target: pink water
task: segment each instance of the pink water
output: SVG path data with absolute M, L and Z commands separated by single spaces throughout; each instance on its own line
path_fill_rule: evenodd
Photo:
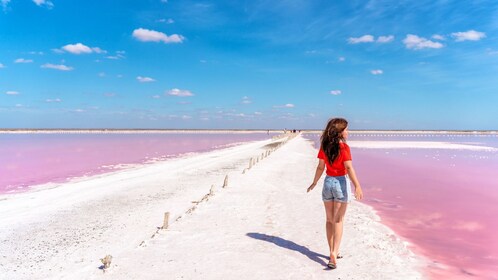
M 438 149 L 374 149 L 352 148 L 354 165 L 365 193 L 365 202 L 375 208 L 383 222 L 412 244 L 412 249 L 432 261 L 428 268 L 428 273 L 432 279 L 498 279 L 498 239 L 495 235 L 498 231 L 498 185 L 497 181 L 498 155 L 497 151 L 481 151 Z M 352 133 L 349 140 L 416 141 L 441 141 L 455 143 L 461 143 L 498 148 L 498 137 L 491 135 L 458 135 L 420 136 L 416 137 L 397 135 L 356 135 Z
M 192 152 L 204 152 L 235 143 L 267 139 L 273 135 L 265 133 L 167 133 L 143 134 L 139 133 L 117 134 L 97 134 L 93 133 L 81 134 L 34 134 L 0 134 L 0 193 L 25 191 L 31 186 L 52 182 L 62 182 L 75 177 L 98 174 L 118 169 L 128 164 L 141 164 L 156 160 Z

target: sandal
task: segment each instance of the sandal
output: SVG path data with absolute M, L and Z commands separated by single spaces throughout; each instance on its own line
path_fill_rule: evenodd
M 337 265 L 331 261 L 329 261 L 329 263 L 327 265 L 328 268 L 332 269 L 336 269 Z

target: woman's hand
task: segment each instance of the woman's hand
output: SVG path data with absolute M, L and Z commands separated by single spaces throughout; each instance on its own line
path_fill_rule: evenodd
M 363 193 L 361 187 L 356 187 L 355 190 L 355 196 L 357 200 L 361 200 L 363 197 Z
M 310 192 L 312 189 L 313 191 L 313 189 L 316 185 L 316 183 L 313 183 L 308 187 L 307 192 Z

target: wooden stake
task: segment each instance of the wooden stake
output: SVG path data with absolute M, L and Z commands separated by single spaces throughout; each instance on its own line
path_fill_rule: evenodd
M 162 229 L 167 229 L 168 227 L 169 221 L 169 217 L 170 213 L 169 212 L 165 212 L 164 217 L 164 219 Z
M 224 188 L 228 186 L 228 176 L 227 174 L 224 181 L 223 188 Z

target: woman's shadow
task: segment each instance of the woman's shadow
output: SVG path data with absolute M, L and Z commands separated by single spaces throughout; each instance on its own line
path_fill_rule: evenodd
M 315 252 L 310 250 L 306 247 L 295 243 L 291 241 L 275 236 L 259 233 L 247 233 L 246 235 L 252 238 L 272 243 L 280 247 L 299 252 L 307 257 L 312 260 L 326 267 L 326 262 L 322 258 L 328 261 L 329 257 Z

